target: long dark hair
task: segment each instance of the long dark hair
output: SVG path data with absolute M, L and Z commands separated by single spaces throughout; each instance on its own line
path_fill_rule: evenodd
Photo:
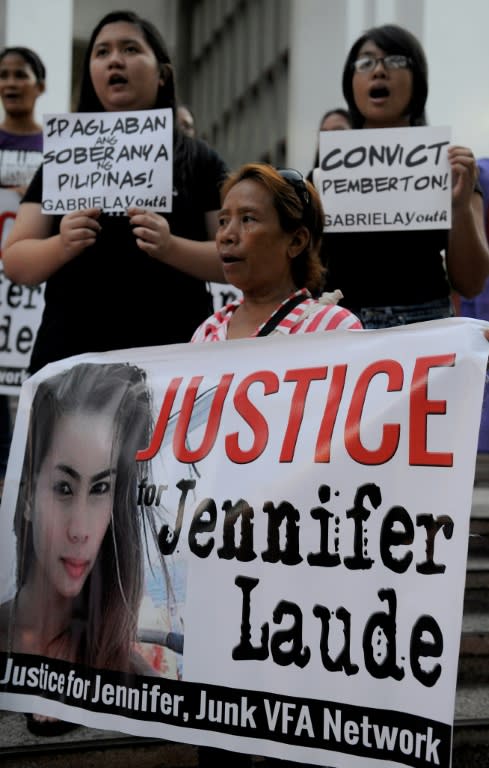
M 105 111 L 96 94 L 90 74 L 90 64 L 91 56 L 96 39 L 103 27 L 113 23 L 124 22 L 134 25 L 140 30 L 155 56 L 164 82 L 159 86 L 155 104 L 152 108 L 170 108 L 173 113 L 174 153 L 174 165 L 177 170 L 174 181 L 178 183 L 185 190 L 188 168 L 192 164 L 194 156 L 194 147 L 193 140 L 186 136 L 180 128 L 176 118 L 177 96 L 174 69 L 170 58 L 168 46 L 155 26 L 148 20 L 131 11 L 115 11 L 107 14 L 99 21 L 92 32 L 84 58 L 77 112 L 94 112 Z
M 127 22 L 137 27 L 143 35 L 145 40 L 152 50 L 157 60 L 164 83 L 159 88 L 154 108 L 170 108 L 175 112 L 176 100 L 174 73 L 167 46 L 159 32 L 153 24 L 132 11 L 117 11 L 106 14 L 96 25 L 91 35 L 86 51 L 83 65 L 79 99 L 77 110 L 81 112 L 94 112 L 105 111 L 98 98 L 94 89 L 90 73 L 90 61 L 95 42 L 101 30 L 107 25 L 120 22 Z
M 135 461 L 136 452 L 148 446 L 152 430 L 152 407 L 144 372 L 136 366 L 123 363 L 100 364 L 80 363 L 40 382 L 33 398 L 22 472 L 15 514 L 15 530 L 17 538 L 17 589 L 25 583 L 35 557 L 31 519 L 35 512 L 37 479 L 43 462 L 50 449 L 55 429 L 61 417 L 75 413 L 110 413 L 114 423 L 113 448 L 117 455 L 112 517 L 94 565 L 79 596 L 73 601 L 72 620 L 61 638 L 71 649 L 77 662 L 100 668 L 130 671 L 132 644 L 136 638 L 138 613 L 144 586 L 144 525 L 137 504 L 137 484 L 148 475 L 148 465 Z
M 46 79 L 46 71 L 45 66 L 39 55 L 36 52 L 29 48 L 21 46 L 12 46 L 1 49 L 0 56 L 0 63 L 8 54 L 15 54 L 21 56 L 28 65 L 35 76 L 37 83 L 44 83 Z
M 412 97 L 407 109 L 411 126 L 426 125 L 425 107 L 428 94 L 428 65 L 423 49 L 418 39 L 409 31 L 397 25 L 388 24 L 367 30 L 354 44 L 349 52 L 344 66 L 342 82 L 344 97 L 348 105 L 353 121 L 353 128 L 362 128 L 365 119 L 358 109 L 354 100 L 352 83 L 354 74 L 353 63 L 358 58 L 358 52 L 365 42 L 370 40 L 387 54 L 400 54 L 408 57 L 411 61 L 411 69 L 413 77 L 412 92 Z

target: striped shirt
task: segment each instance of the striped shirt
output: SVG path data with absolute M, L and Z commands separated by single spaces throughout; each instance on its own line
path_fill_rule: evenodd
M 343 330 L 362 329 L 362 325 L 356 316 L 347 309 L 334 304 L 324 304 L 312 297 L 307 289 L 301 289 L 285 299 L 281 306 L 293 296 L 303 294 L 305 299 L 291 309 L 289 313 L 280 321 L 272 332 L 284 335 L 336 330 Z M 191 342 L 210 342 L 226 340 L 229 323 L 235 311 L 242 303 L 244 299 L 240 298 L 228 304 L 208 318 L 197 328 L 192 337 Z M 256 336 L 267 320 L 250 335 Z M 279 308 L 278 306 L 271 318 Z

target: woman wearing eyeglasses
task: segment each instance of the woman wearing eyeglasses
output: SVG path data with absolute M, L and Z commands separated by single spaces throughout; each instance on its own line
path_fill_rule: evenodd
M 218 217 L 217 248 L 226 280 L 242 291 L 242 298 L 233 301 L 202 323 L 192 337 L 192 341 L 219 341 L 277 333 L 290 334 L 339 329 L 361 328 L 359 321 L 351 312 L 336 305 L 338 293 L 317 300 L 311 297 L 320 292 L 324 270 L 318 257 L 324 217 L 319 196 L 313 186 L 299 172 L 292 169 L 277 170 L 268 164 L 250 163 L 237 170 L 223 185 L 223 205 Z
M 420 230 L 350 233 L 325 233 L 323 247 L 327 268 L 326 287 L 339 287 L 344 295 L 342 304 L 353 311 L 367 328 L 379 328 L 447 317 L 454 314 L 451 298 L 452 290 L 470 298 L 480 292 L 489 273 L 489 249 L 484 235 L 482 198 L 477 183 L 477 165 L 471 149 L 460 146 L 451 146 L 448 151 L 452 175 L 452 230 Z M 351 113 L 354 129 L 417 126 L 426 124 L 425 108 L 428 92 L 428 70 L 425 55 L 419 41 L 408 31 L 395 25 L 386 25 L 368 30 L 354 43 L 347 57 L 343 73 L 343 93 Z

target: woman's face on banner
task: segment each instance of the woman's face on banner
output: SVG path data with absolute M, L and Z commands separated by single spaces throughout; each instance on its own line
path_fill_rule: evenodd
M 90 74 L 96 95 L 106 111 L 117 111 L 150 109 L 155 106 L 159 87 L 164 84 L 156 56 L 139 28 L 131 23 L 121 21 L 105 25 L 95 40 L 90 59 Z
M 61 417 L 53 434 L 50 448 L 41 466 L 35 490 L 32 515 L 33 537 L 36 560 L 36 577 L 41 578 L 63 597 L 75 597 L 80 593 L 87 578 L 93 568 L 112 515 L 117 456 L 113 449 L 113 416 L 108 414 L 78 412 Z

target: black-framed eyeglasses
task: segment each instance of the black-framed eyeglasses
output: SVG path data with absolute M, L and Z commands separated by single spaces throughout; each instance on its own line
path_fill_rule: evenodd
M 292 185 L 302 203 L 303 209 L 310 204 L 310 197 L 303 174 L 298 170 L 290 168 L 285 168 L 281 169 L 277 169 L 279 174 L 290 184 Z
M 396 70 L 409 68 L 412 64 L 412 60 L 407 56 L 399 54 L 391 54 L 381 57 L 377 57 L 370 55 L 362 56 L 352 63 L 352 67 L 356 72 L 363 73 L 369 73 L 374 71 L 380 61 L 386 70 Z

